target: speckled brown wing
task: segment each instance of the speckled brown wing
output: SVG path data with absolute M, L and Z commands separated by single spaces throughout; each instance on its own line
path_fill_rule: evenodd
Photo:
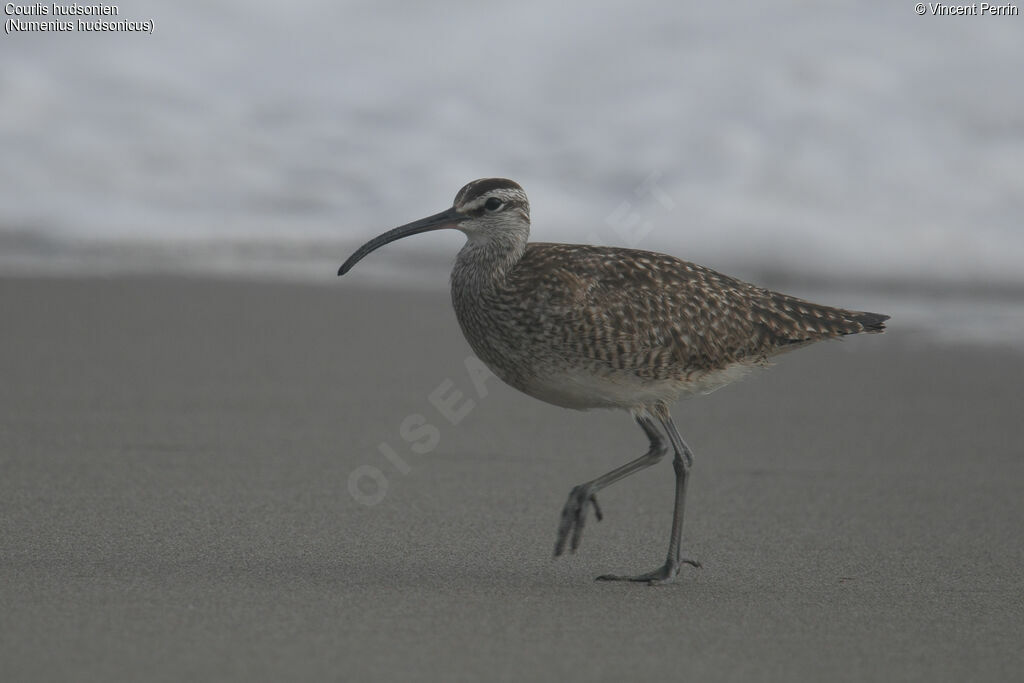
M 761 288 L 664 254 L 616 248 L 540 243 L 531 243 L 506 282 L 520 299 L 522 320 L 529 320 L 536 338 L 570 362 L 590 362 L 651 379 L 687 379 L 694 373 L 725 368 L 739 362 L 755 363 L 794 346 L 825 338 L 864 331 L 871 320 L 860 320 L 856 316 L 873 316 L 816 305 Z M 875 316 L 878 331 L 886 316 Z

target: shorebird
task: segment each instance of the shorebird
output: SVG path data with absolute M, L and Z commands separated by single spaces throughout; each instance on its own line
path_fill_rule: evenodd
M 650 441 L 646 454 L 571 490 L 561 513 L 554 554 L 578 550 L 590 507 L 599 521 L 603 517 L 595 495 L 606 487 L 658 462 L 672 449 L 676 488 L 667 559 L 659 569 L 637 575 L 602 575 L 596 579 L 653 583 L 672 582 L 684 563 L 699 567 L 700 563 L 681 554 L 681 541 L 687 485 L 693 457 L 669 414 L 669 405 L 680 398 L 707 393 L 738 379 L 777 354 L 821 340 L 854 334 L 882 332 L 887 315 L 828 307 L 765 289 L 668 255 L 625 248 L 529 242 L 530 218 L 528 198 L 520 185 L 508 179 L 492 178 L 471 181 L 458 192 L 450 209 L 387 231 L 360 247 L 337 271 L 340 277 L 371 252 L 398 239 L 447 227 L 462 231 L 468 239 L 456 258 L 451 276 L 451 296 L 458 322 L 473 351 L 502 381 L 531 396 L 555 405 L 580 410 L 603 408 L 628 410 Z

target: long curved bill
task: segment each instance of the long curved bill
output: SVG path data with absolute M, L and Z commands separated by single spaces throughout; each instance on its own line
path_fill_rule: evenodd
M 430 231 L 447 228 L 455 228 L 459 222 L 465 217 L 457 212 L 454 207 L 445 211 L 395 228 L 369 241 L 352 254 L 338 270 L 338 276 L 342 276 L 367 255 L 377 249 L 389 243 L 408 236 Z

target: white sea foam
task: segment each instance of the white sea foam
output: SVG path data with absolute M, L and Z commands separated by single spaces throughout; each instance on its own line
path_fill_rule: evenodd
M 154 19 L 155 34 L 15 34 L 0 42 L 0 268 L 82 265 L 109 246 L 106 267 L 141 265 L 148 245 L 157 247 L 163 267 L 247 272 L 245 244 L 278 244 L 283 253 L 308 254 L 310 273 L 320 273 L 321 244 L 338 248 L 333 261 L 379 231 L 446 207 L 462 182 L 485 175 L 511 176 L 525 186 L 533 203 L 534 238 L 549 241 L 594 241 L 661 250 L 722 268 L 738 265 L 823 278 L 922 280 L 959 283 L 1024 283 L 1024 90 L 1017 86 L 1024 48 L 1016 18 L 920 17 L 902 3 L 773 3 L 752 9 L 718 3 L 611 2 L 423 3 L 255 2 L 121 4 L 122 19 Z M 395 254 L 454 253 L 452 240 L 423 235 L 410 244 L 388 246 Z M 360 270 L 387 272 L 383 252 L 360 265 Z M 304 272 L 300 257 L 281 264 L 287 272 Z M 259 258 L 248 271 L 273 268 L 273 259 Z

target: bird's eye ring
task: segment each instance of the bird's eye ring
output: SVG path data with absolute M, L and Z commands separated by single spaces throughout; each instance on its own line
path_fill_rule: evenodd
M 498 209 L 502 206 L 502 202 L 499 198 L 495 197 L 490 197 L 485 203 L 484 207 L 489 211 L 494 211 Z

